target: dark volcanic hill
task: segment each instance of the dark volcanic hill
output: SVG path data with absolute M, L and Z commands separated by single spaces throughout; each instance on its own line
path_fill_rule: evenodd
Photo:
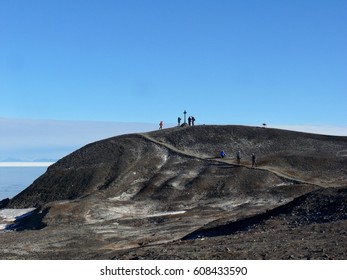
M 47 172 L 9 202 L 7 208 L 37 208 L 36 212 L 21 222 L 17 229 L 41 229 L 19 232 L 10 232 L 0 235 L 0 243 L 6 234 L 8 240 L 13 240 L 0 250 L 0 257 L 9 258 L 137 258 L 218 258 L 212 254 L 222 238 L 228 239 L 240 236 L 246 239 L 262 229 L 266 232 L 270 219 L 275 219 L 279 230 L 290 229 L 296 220 L 300 223 L 305 218 L 294 215 L 299 204 L 320 213 L 320 205 L 327 207 L 324 198 L 329 190 L 329 201 L 343 201 L 331 208 L 323 223 L 317 221 L 312 224 L 342 223 L 345 229 L 346 212 L 344 186 L 347 186 L 347 137 L 335 137 L 264 128 L 239 126 L 197 126 L 191 127 L 166 129 L 148 133 L 124 135 L 92 143 L 63 158 L 49 168 Z M 195 247 L 195 239 L 203 236 L 210 240 L 203 256 L 196 250 L 189 255 L 189 246 Z M 257 154 L 257 168 L 251 168 L 251 153 Z M 240 254 L 239 258 L 262 258 L 255 250 L 253 255 Z M 242 154 L 241 164 L 236 163 L 236 153 L 239 149 Z M 316 198 L 314 203 L 307 204 L 305 198 L 311 195 Z M 288 257 L 267 253 L 265 258 L 284 258 Z M 36 248 L 18 252 L 19 248 L 27 248 L 33 242 Z M 225 150 L 227 156 L 221 160 L 218 155 L 221 150 Z M 220 254 L 225 258 L 238 258 L 235 254 Z M 166 248 L 172 250 L 167 254 L 163 254 Z M 286 215 L 292 219 L 287 223 Z

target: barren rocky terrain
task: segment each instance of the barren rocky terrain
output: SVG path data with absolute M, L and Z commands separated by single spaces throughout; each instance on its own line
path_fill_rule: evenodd
M 33 212 L 12 222 L 0 234 L 0 259 L 347 259 L 347 137 L 337 137 L 311 134 L 266 128 L 239 126 L 203 126 L 180 127 L 140 134 L 132 134 L 115 137 L 89 144 L 58 161 L 30 186 L 11 200 L 1 203 L 4 208 L 36 208 Z M 253 151 L 257 156 L 257 167 L 251 168 L 251 155 Z M 236 161 L 236 153 L 239 149 L 242 154 L 240 165 Z M 218 155 L 221 150 L 226 151 L 226 157 L 222 159 Z

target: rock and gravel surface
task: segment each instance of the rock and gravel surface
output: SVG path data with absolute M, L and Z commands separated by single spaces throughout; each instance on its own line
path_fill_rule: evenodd
M 309 134 L 275 129 L 240 126 L 203 126 L 180 127 L 140 134 L 123 135 L 92 143 L 63 158 L 53 165 L 29 187 L 12 199 L 1 204 L 5 209 L 20 208 L 37 208 L 28 215 L 24 215 L 15 222 L 7 222 L 6 230 L 0 232 L 0 259 L 347 259 L 347 137 L 340 137 Z M 251 168 L 251 155 L 253 151 L 257 156 L 257 168 Z M 236 163 L 236 153 L 239 149 L 242 154 L 241 164 Z M 222 159 L 218 157 L 220 150 L 225 150 L 227 156 Z

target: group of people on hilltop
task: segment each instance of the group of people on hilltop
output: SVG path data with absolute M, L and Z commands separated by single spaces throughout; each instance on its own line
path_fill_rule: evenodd
M 188 119 L 188 125 L 190 126 L 194 126 L 195 124 L 195 120 L 196 120 L 194 116 L 189 116 Z M 178 127 L 181 126 L 181 120 L 182 120 L 180 116 L 178 118 L 178 123 L 177 125 Z
M 239 149 L 236 154 L 236 156 L 237 164 L 241 164 L 241 152 Z M 256 156 L 253 152 L 251 156 L 252 167 L 256 167 Z M 220 157 L 223 158 L 226 156 L 225 150 L 224 152 L 223 149 L 220 153 Z
M 195 124 L 195 120 L 196 120 L 194 116 L 189 116 L 188 119 L 188 125 L 190 126 L 194 126 Z M 182 120 L 180 116 L 179 116 L 177 121 L 178 123 L 177 125 L 178 127 L 181 126 L 181 120 Z M 160 121 L 159 125 L 159 129 L 163 129 L 163 121 Z
M 193 116 L 189 116 L 188 119 L 188 125 L 190 126 L 194 126 L 195 124 L 195 117 Z

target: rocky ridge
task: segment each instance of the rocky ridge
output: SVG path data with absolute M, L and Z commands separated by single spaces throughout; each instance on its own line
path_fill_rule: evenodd
M 270 238 L 277 231 L 280 240 L 300 231 L 301 236 L 313 236 L 312 242 L 322 239 L 330 244 L 326 229 L 320 234 L 321 227 L 338 225 L 337 233 L 346 229 L 347 137 L 335 137 L 264 128 L 239 126 L 196 126 L 192 127 L 166 129 L 147 133 L 124 135 L 92 143 L 63 158 L 53 165 L 29 187 L 7 203 L 7 208 L 37 208 L 34 216 L 11 226 L 12 231 L 0 234 L 0 242 L 6 245 L 0 249 L 0 257 L 7 259 L 69 259 L 142 258 L 146 259 L 237 258 L 345 258 L 347 254 L 336 248 L 336 254 L 316 254 L 308 243 L 302 254 L 287 255 L 284 243 Z M 251 238 L 260 238 L 252 253 L 242 244 Z M 258 156 L 257 167 L 251 168 L 250 155 L 254 152 Z M 239 149 L 243 156 L 240 164 L 236 163 L 235 154 Z M 228 155 L 222 159 L 218 157 L 222 149 Z M 271 243 L 279 247 L 275 252 L 271 251 Z M 291 246 L 299 246 L 294 238 Z M 334 241 L 337 237 L 333 233 L 329 234 Z M 215 253 L 223 246 L 222 253 Z

